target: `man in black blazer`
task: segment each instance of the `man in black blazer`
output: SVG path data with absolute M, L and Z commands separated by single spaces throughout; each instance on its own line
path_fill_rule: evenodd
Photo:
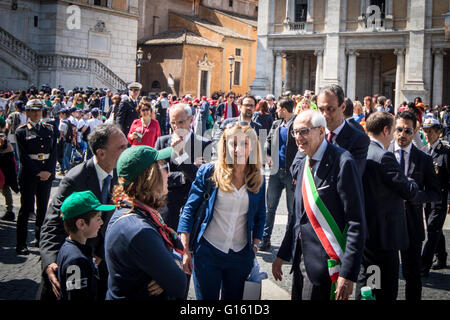
M 415 134 L 420 128 L 416 127 L 417 121 L 415 115 L 407 111 L 404 111 L 397 114 L 396 121 L 395 141 L 390 145 L 389 150 L 394 153 L 399 164 L 403 172 L 417 183 L 419 187 L 419 191 L 414 201 L 406 201 L 406 217 L 409 239 L 409 247 L 401 252 L 402 273 L 406 281 L 406 300 L 411 300 L 416 301 L 421 299 L 422 286 L 420 273 L 421 269 L 421 257 L 422 243 L 425 239 L 423 207 L 423 203 L 440 201 L 440 186 L 438 178 L 435 172 L 433 162 L 431 157 L 418 149 L 411 143 Z
M 137 82 L 133 82 L 128 86 L 129 92 L 129 96 L 128 100 L 121 101 L 119 107 L 118 111 L 115 117 L 115 123 L 119 125 L 122 131 L 127 138 L 131 125 L 134 120 L 139 118 L 139 115 L 136 109 L 139 103 L 138 99 L 142 85 Z
M 325 118 L 327 123 L 326 134 L 327 141 L 350 152 L 358 166 L 359 171 L 361 178 L 364 172 L 366 160 L 370 139 L 365 133 L 350 126 L 344 118 L 344 111 L 346 107 L 344 93 L 341 87 L 337 85 L 332 85 L 322 88 L 320 91 L 317 98 L 317 105 L 319 110 Z M 304 156 L 298 151 L 294 163 L 297 163 Z M 296 169 L 294 166 L 293 171 L 293 176 L 296 176 Z
M 306 184 L 303 180 L 306 170 L 310 169 L 318 195 L 334 221 L 340 234 L 346 233 L 345 240 L 341 242 L 340 248 L 343 253 L 338 254 L 341 263 L 336 286 L 336 299 L 347 299 L 352 293 L 360 268 L 365 240 L 365 232 L 364 201 L 361 181 L 356 163 L 348 151 L 331 144 L 324 140 L 326 120 L 319 112 L 308 110 L 297 115 L 294 124 L 293 130 L 299 150 L 308 156 L 301 160 L 298 166 L 297 181 L 294 199 L 294 214 L 292 218 L 272 267 L 273 275 L 276 280 L 282 280 L 281 267 L 284 261 L 288 261 L 293 257 L 292 269 L 294 273 L 294 278 L 303 278 L 303 285 L 298 281 L 292 281 L 301 285 L 293 288 L 293 299 L 316 300 L 329 300 L 332 285 L 327 262 L 332 256 L 324 248 L 316 230 L 313 226 L 314 222 L 308 209 L 311 198 L 304 199 L 302 189 L 306 190 Z M 303 257 L 299 268 L 300 256 L 300 245 Z
M 167 206 L 160 211 L 167 225 L 177 231 L 180 209 L 187 201 L 191 185 L 194 181 L 199 166 L 206 161 L 203 153 L 205 149 L 211 142 L 195 134 L 190 128 L 193 118 L 190 106 L 186 104 L 176 104 L 171 109 L 169 115 L 170 123 L 174 133 L 172 134 L 159 137 L 156 142 L 155 149 L 160 150 L 169 147 L 174 147 L 174 153 L 169 162 L 170 168 L 170 173 L 168 179 L 168 185 Z
M 121 153 L 127 148 L 128 142 L 118 126 L 103 124 L 95 128 L 89 137 L 89 144 L 94 153 L 94 157 L 87 161 L 82 163 L 70 170 L 61 182 L 57 192 L 48 208 L 41 233 L 40 244 L 40 250 L 42 265 L 42 274 L 43 278 L 38 293 L 38 298 L 45 300 L 51 300 L 57 298 L 59 285 L 56 276 L 58 267 L 56 261 L 59 250 L 67 236 L 61 218 L 60 207 L 65 199 L 74 192 L 91 190 L 102 203 L 114 203 L 110 193 L 117 181 L 115 170 L 117 161 Z M 91 245 L 99 270 L 99 276 L 98 287 L 99 299 L 104 299 L 107 287 L 107 271 L 104 259 L 104 235 L 112 212 L 107 212 L 101 215 L 104 222 L 97 237 L 88 240 L 87 244 Z
M 366 123 L 366 129 L 371 140 L 368 151 L 366 170 L 362 179 L 365 198 L 365 213 L 368 231 L 361 269 L 356 290 L 356 298 L 361 299 L 360 289 L 366 285 L 371 286 L 372 284 L 366 282 L 373 271 L 367 268 L 377 265 L 380 269 L 380 283 L 376 284 L 381 286 L 373 290 L 376 300 L 396 300 L 398 292 L 399 264 L 399 250 L 404 250 L 408 248 L 408 233 L 405 212 L 404 200 L 413 200 L 418 190 L 418 185 L 413 181 L 408 179 L 402 171 L 393 153 L 386 150 L 393 138 L 394 128 L 394 117 L 386 112 L 374 112 Z
M 446 264 L 447 254 L 445 246 L 445 239 L 442 230 L 447 214 L 448 193 L 450 180 L 450 147 L 447 142 L 444 142 L 439 138 L 442 131 L 442 127 L 439 120 L 429 118 L 424 121 L 423 126 L 426 141 L 428 142 L 427 149 L 427 153 L 432 156 L 435 171 L 436 171 L 440 184 L 440 191 L 441 197 L 440 201 L 433 203 L 427 203 L 425 210 L 427 229 L 427 241 L 424 245 L 422 253 L 422 276 L 427 276 L 429 272 L 430 268 L 435 269 L 441 269 L 446 268 Z M 432 266 L 434 253 L 438 261 Z

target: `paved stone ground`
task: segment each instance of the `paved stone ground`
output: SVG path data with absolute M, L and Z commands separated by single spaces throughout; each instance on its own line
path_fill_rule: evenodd
M 27 256 L 16 256 L 15 251 L 16 231 L 15 222 L 0 221 L 0 300 L 33 300 L 39 287 L 41 267 L 38 248 L 33 247 L 34 231 L 34 221 L 30 220 L 28 231 L 29 247 L 31 254 Z M 280 202 L 272 237 L 272 252 L 258 252 L 257 257 L 261 267 L 261 271 L 267 272 L 269 278 L 263 281 L 262 299 L 271 299 L 276 300 L 289 299 L 291 290 L 291 282 L 292 276 L 288 274 L 291 266 L 288 262 L 283 267 L 283 282 L 275 281 L 271 273 L 271 265 L 284 235 L 287 213 L 284 194 L 283 192 Z M 423 299 L 430 300 L 450 300 L 450 267 L 444 270 L 432 271 L 428 278 L 423 278 Z M 445 234 L 448 248 L 450 248 L 450 217 L 447 217 Z M 399 289 L 399 300 L 404 300 L 404 288 L 405 282 L 401 278 Z M 14 211 L 17 215 L 20 203 L 18 195 L 14 195 Z M 0 196 L 0 216 L 5 213 L 4 198 Z M 191 288 L 188 299 L 196 299 L 191 280 Z M 59 181 L 55 181 L 52 191 L 53 196 Z

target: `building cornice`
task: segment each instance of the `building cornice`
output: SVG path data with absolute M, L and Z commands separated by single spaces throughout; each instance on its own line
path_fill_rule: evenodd
M 64 3 L 70 5 L 76 5 L 82 7 L 88 8 L 95 11 L 108 13 L 120 16 L 125 16 L 129 18 L 133 18 L 137 20 L 139 19 L 139 13 L 132 13 L 125 11 L 113 9 L 111 8 L 94 5 L 88 3 L 84 3 L 76 0 L 68 1 L 70 0 L 58 0 L 58 3 Z

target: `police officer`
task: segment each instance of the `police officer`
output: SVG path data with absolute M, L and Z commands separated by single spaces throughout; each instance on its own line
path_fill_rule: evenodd
M 450 147 L 447 142 L 440 139 L 442 127 L 439 121 L 433 118 L 428 118 L 424 120 L 423 128 L 428 145 L 427 153 L 432 156 L 434 167 L 440 183 L 441 197 L 441 202 L 428 203 L 425 207 L 425 211 L 427 227 L 427 241 L 424 246 L 422 254 L 422 276 L 428 276 L 430 268 L 435 269 L 441 269 L 446 268 L 446 263 L 447 255 L 445 245 L 445 239 L 442 230 L 447 213 L 447 202 L 449 186 L 450 172 Z M 432 267 L 433 257 L 435 253 L 437 260 Z
M 22 165 L 19 174 L 19 184 L 21 195 L 21 206 L 17 220 L 17 240 L 16 253 L 20 255 L 25 255 L 29 253 L 27 246 L 27 226 L 30 213 L 34 212 L 34 204 L 36 201 L 37 207 L 36 213 L 35 232 L 36 246 L 39 246 L 40 229 L 44 219 L 51 190 L 52 182 L 55 176 L 55 171 L 57 156 L 57 146 L 56 148 L 58 134 L 53 125 L 41 121 L 43 104 L 39 99 L 31 99 L 26 105 L 26 114 L 28 119 L 27 123 L 16 129 L 16 137 L 19 154 Z
M 129 96 L 127 100 L 121 101 L 116 115 L 115 123 L 119 125 L 125 135 L 127 137 L 130 130 L 131 125 L 135 119 L 139 119 L 139 115 L 136 109 L 139 103 L 139 98 L 142 87 L 141 83 L 135 82 L 128 85 L 129 92 Z

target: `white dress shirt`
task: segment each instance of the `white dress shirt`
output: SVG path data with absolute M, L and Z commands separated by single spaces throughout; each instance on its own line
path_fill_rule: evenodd
M 341 125 L 339 126 L 334 130 L 332 132 L 335 134 L 331 140 L 332 140 L 332 144 L 334 144 L 336 143 L 336 139 L 340 132 L 343 128 L 345 125 L 346 122 L 343 118 Z M 327 136 L 330 131 L 326 127 L 325 132 L 325 137 Z
M 95 156 L 93 158 L 95 170 L 96 170 L 97 176 L 99 182 L 100 190 L 100 194 L 102 191 L 103 183 L 105 178 L 109 175 L 112 177 L 113 177 L 113 171 L 109 172 L 111 173 L 106 173 L 98 164 L 98 162 Z
M 238 191 L 232 184 L 233 190 L 231 193 L 225 192 L 218 189 L 212 219 L 203 236 L 209 243 L 222 252 L 228 254 L 230 249 L 236 252 L 240 251 L 245 248 L 248 242 L 247 235 L 249 200 L 248 193 L 245 184 Z
M 412 145 L 413 144 L 409 144 L 408 147 L 404 148 L 404 152 L 405 168 L 405 173 L 404 171 L 405 176 L 409 176 L 406 174 L 408 173 L 409 165 L 409 161 Z M 397 142 L 395 142 L 394 151 L 394 153 L 399 164 L 400 164 L 401 155 L 399 150 L 401 149 L 403 149 L 398 146 Z

